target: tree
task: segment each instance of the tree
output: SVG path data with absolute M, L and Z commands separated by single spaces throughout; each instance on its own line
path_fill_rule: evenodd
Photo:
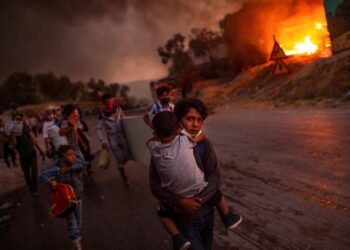
M 3 101 L 7 103 L 11 103 L 14 102 L 18 105 L 24 105 L 28 104 L 37 103 L 40 101 L 40 97 L 37 84 L 35 80 L 32 75 L 31 75 L 26 72 L 15 72 L 6 78 L 3 83 L 2 88 L 4 100 Z
M 194 66 L 191 57 L 185 49 L 185 40 L 186 40 L 184 36 L 180 34 L 174 34 L 173 38 L 169 39 L 163 47 L 158 47 L 158 54 L 161 58 L 163 64 L 172 63 L 169 67 L 169 76 L 174 78 L 176 84 L 180 85 L 182 90 L 182 96 L 185 98 L 188 92 L 192 89 L 192 85 L 194 80 Z
M 212 53 L 216 47 L 217 48 L 222 42 L 223 44 L 223 39 L 220 33 L 211 31 L 210 29 L 198 29 L 194 28 L 191 32 L 192 34 L 190 37 L 189 46 L 195 57 L 202 58 L 200 57 L 208 58 L 212 63 L 215 60 L 213 55 L 212 54 Z

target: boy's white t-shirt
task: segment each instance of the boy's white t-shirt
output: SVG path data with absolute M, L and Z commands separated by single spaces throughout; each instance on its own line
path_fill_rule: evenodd
M 43 133 L 43 138 L 48 138 L 48 128 L 54 124 L 54 121 L 45 121 L 43 124 L 42 135 Z
M 153 140 L 148 143 L 148 147 L 161 180 L 161 186 L 173 193 L 185 197 L 191 197 L 200 193 L 205 188 L 205 183 L 204 174 L 198 166 L 195 159 L 193 150 L 196 144 L 185 135 L 178 135 L 170 143 L 163 143 L 159 141 Z
M 68 145 L 68 142 L 65 136 L 61 136 L 59 133 L 60 128 L 54 123 L 52 125 L 48 127 L 47 131 L 49 140 L 51 141 L 56 151 L 57 150 L 58 150 L 60 146 L 64 145 Z

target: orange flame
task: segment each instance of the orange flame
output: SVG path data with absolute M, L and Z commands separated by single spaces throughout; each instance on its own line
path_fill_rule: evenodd
M 310 35 L 309 35 L 305 37 L 303 42 L 297 42 L 292 50 L 287 50 L 285 51 L 286 55 L 298 55 L 296 54 L 302 55 L 306 55 L 304 54 L 310 55 L 315 53 L 319 48 L 318 46 L 311 41 Z
M 320 9 L 320 11 L 315 12 L 315 14 L 311 16 L 302 15 L 298 15 L 293 18 L 284 21 L 280 23 L 279 31 L 277 36 L 281 46 L 284 50 L 287 55 L 312 55 L 316 54 L 320 56 L 325 57 L 330 56 L 330 38 L 327 27 L 326 20 L 323 9 Z

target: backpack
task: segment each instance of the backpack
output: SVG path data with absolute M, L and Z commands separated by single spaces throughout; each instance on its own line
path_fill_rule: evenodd
M 57 184 L 56 184 L 51 194 L 51 207 L 50 211 L 53 216 L 62 218 L 67 216 L 67 215 L 75 210 L 78 202 L 76 199 L 74 191 L 71 185 L 67 184 L 59 183 Z

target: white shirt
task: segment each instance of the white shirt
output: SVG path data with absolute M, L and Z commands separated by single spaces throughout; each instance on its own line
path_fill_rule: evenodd
M 148 146 L 153 160 L 161 180 L 161 186 L 173 193 L 185 197 L 191 197 L 197 195 L 204 189 L 205 185 L 204 173 L 201 170 L 197 165 L 194 155 L 193 149 L 196 144 L 184 135 L 178 135 L 170 143 L 163 143 L 159 141 L 149 141 Z
M 47 133 L 48 131 L 48 137 L 50 141 L 53 145 L 56 151 L 57 150 L 58 150 L 61 145 L 68 145 L 68 142 L 66 137 L 65 136 L 61 136 L 59 133 L 60 128 L 55 124 L 53 124 L 48 128 Z
M 148 115 L 154 115 L 160 112 L 165 111 L 169 111 L 173 112 L 174 108 L 174 104 L 170 102 L 165 106 L 162 106 L 160 102 L 158 101 L 159 102 L 155 103 L 148 108 L 145 113 Z
M 45 121 L 43 125 L 43 131 L 42 129 L 43 138 L 48 138 L 48 129 L 52 124 L 53 126 L 54 121 Z

